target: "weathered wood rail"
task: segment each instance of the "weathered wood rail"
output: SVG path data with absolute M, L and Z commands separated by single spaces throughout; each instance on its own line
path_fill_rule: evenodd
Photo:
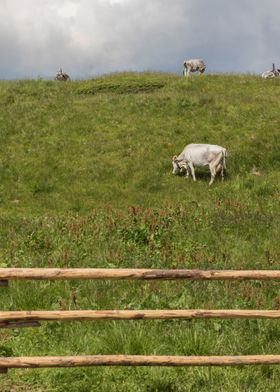
M 78 279 L 83 280 L 96 280 L 109 279 L 124 280 L 128 279 L 133 280 L 153 280 L 157 279 L 166 280 L 174 280 L 178 279 L 187 280 L 280 280 L 280 270 L 206 270 L 166 269 L 117 269 L 95 268 L 71 268 L 67 269 L 59 268 L 0 268 L 0 281 L 3 285 L 7 285 L 7 281 L 12 280 L 74 280 Z
M 96 366 L 229 366 L 252 365 L 261 365 L 265 364 L 269 365 L 280 364 L 280 355 L 257 355 L 235 356 L 159 356 L 125 355 L 85 355 L 81 356 L 65 356 L 35 357 L 4 357 L 0 358 L 0 368 L 4 372 L 10 368 L 30 368 L 73 367 Z
M 251 319 L 280 319 L 280 310 L 244 310 L 234 309 L 212 310 L 201 309 L 191 310 L 167 310 L 162 310 L 83 310 L 61 311 L 0 311 L 0 327 L 6 323 L 27 322 L 51 321 L 96 320 L 149 320 L 162 319 L 166 320 L 171 319 L 209 319 L 213 318 L 226 319 L 238 319 L 242 318 Z

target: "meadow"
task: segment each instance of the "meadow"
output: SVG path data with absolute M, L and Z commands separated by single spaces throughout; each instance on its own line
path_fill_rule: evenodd
M 278 269 L 280 260 L 279 232 L 280 216 L 280 187 L 279 102 L 280 80 L 264 80 L 254 75 L 206 75 L 186 79 L 178 75 L 155 73 L 126 73 L 108 75 L 94 79 L 63 83 L 39 80 L 1 81 L 0 87 L 0 267 L 62 267 L 256 269 Z M 0 330 L 0 356 L 108 354 L 207 355 L 279 354 L 280 326 L 277 320 L 140 321 L 116 321 L 45 323 L 39 328 Z M 9 288 L 0 288 L 0 310 L 111 309 L 280 309 L 280 282 L 161 282 L 81 281 L 45 282 L 11 282 Z M 29 370 L 10 370 L 8 374 L 0 376 L 0 391 L 60 392 L 123 391 L 135 392 L 228 391 L 275 391 L 280 389 L 280 366 L 252 367 L 218 368 L 123 368 L 119 367 Z M 208 170 L 196 170 L 198 182 L 171 174 L 171 156 L 179 154 L 185 145 L 192 142 L 218 144 L 227 148 L 228 153 L 226 182 L 216 178 L 212 187 L 208 186 L 210 175 Z

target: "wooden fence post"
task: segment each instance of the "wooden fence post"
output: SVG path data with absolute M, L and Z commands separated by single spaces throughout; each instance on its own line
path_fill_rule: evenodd
M 8 287 L 8 280 L 0 280 L 0 287 Z

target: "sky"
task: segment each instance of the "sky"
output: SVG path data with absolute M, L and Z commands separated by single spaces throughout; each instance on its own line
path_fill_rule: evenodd
M 158 71 L 182 74 L 182 65 L 185 59 L 196 58 L 204 59 L 207 73 L 260 73 L 271 68 L 273 62 L 280 68 L 280 0 L 274 0 L 127 0 L 0 0 L 0 79 L 53 78 L 60 67 L 74 79 L 82 79 L 118 71 Z

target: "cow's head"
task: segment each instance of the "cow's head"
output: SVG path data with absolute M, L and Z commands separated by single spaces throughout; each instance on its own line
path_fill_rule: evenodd
M 173 156 L 172 161 L 173 171 L 172 169 L 172 174 L 176 175 L 180 173 L 181 169 L 181 168 L 179 164 L 179 160 L 178 162 L 177 156 Z

